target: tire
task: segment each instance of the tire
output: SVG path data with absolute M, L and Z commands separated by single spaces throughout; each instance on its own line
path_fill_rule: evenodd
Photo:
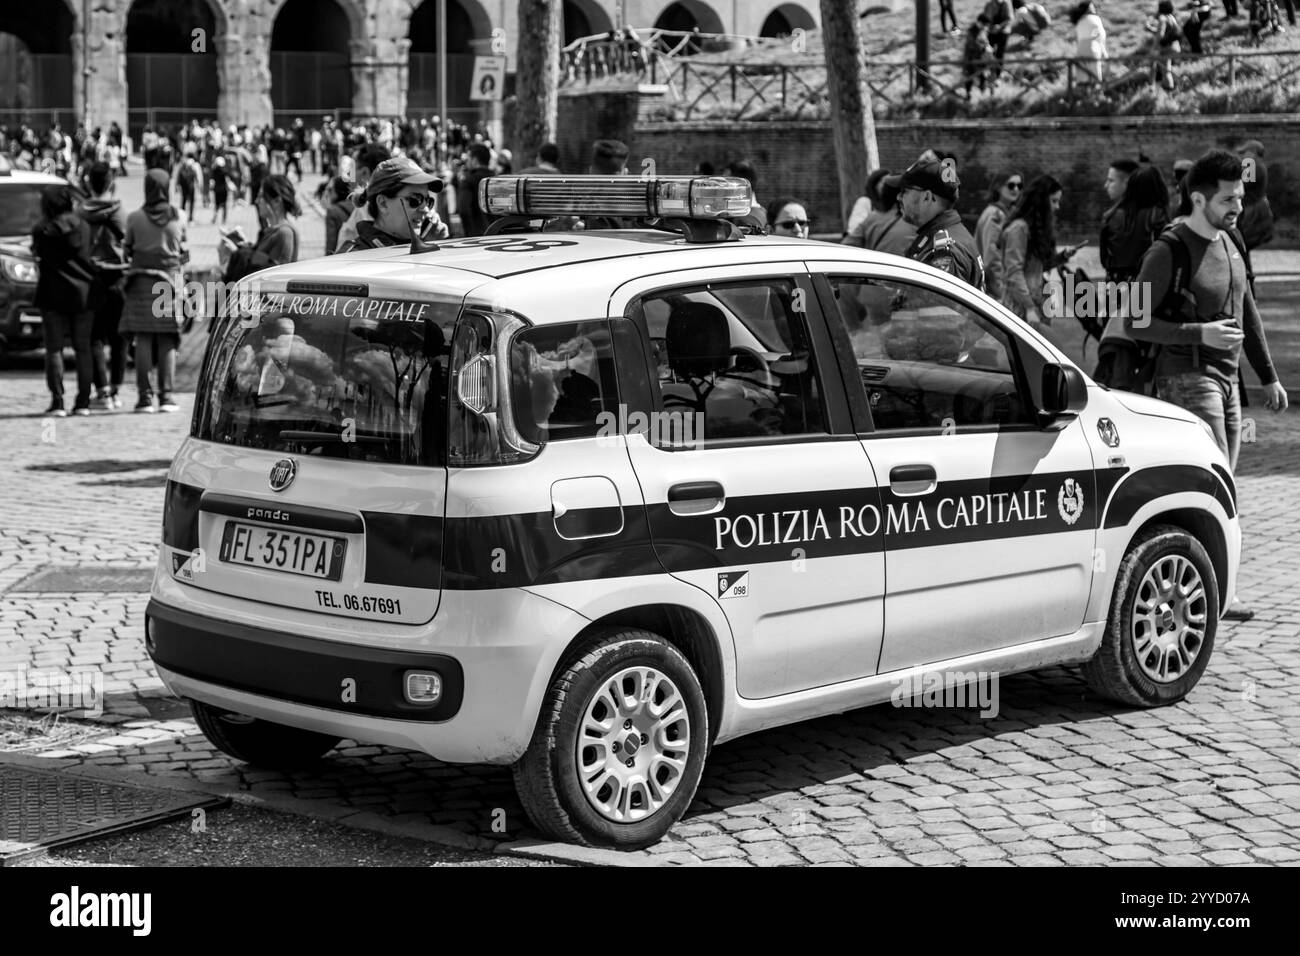
M 197 724 L 204 735 L 215 747 L 238 760 L 267 769 L 292 770 L 310 766 L 338 744 L 341 738 L 235 714 L 195 700 L 189 700 Z
M 1181 528 L 1163 524 L 1146 530 L 1133 542 L 1120 565 L 1102 644 L 1082 670 L 1090 687 L 1103 697 L 1131 706 L 1154 707 L 1179 702 L 1196 686 L 1213 652 L 1220 610 L 1217 578 L 1207 551 L 1197 539 Z M 1191 598 L 1160 588 L 1160 582 L 1178 581 Z
M 641 849 L 660 840 L 691 804 L 701 776 L 710 741 L 705 698 L 693 668 L 679 651 L 656 634 L 638 629 L 613 629 L 561 672 L 548 690 L 530 746 L 513 768 L 516 789 L 530 819 L 539 830 L 560 841 L 625 850 Z M 593 722 L 608 721 L 608 736 L 582 737 L 587 743 L 579 750 L 581 728 L 590 713 Z M 647 688 L 656 694 L 647 702 L 641 694 Z M 624 774 L 625 759 L 636 761 Z M 656 675 L 650 684 L 643 682 L 647 674 Z

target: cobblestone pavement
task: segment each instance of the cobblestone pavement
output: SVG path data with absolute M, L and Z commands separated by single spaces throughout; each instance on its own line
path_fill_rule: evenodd
M 1151 712 L 1119 709 L 1089 695 L 1075 670 L 1059 669 L 1002 680 L 998 715 L 988 720 L 966 710 L 871 708 L 759 734 L 716 748 L 694 805 L 669 838 L 633 859 L 670 863 L 763 864 L 1235 864 L 1300 862 L 1300 566 L 1300 413 L 1276 417 L 1257 411 L 1256 441 L 1245 446 L 1239 479 L 1245 537 L 1240 591 L 1260 612 L 1253 622 L 1223 625 L 1211 668 L 1188 702 Z M 145 594 L 23 594 L 12 587 L 40 566 L 73 564 L 144 568 L 153 565 L 166 463 L 188 426 L 189 398 L 178 415 L 105 414 L 53 422 L 27 412 L 43 407 L 43 385 L 34 368 L 0 374 L 0 431 L 8 461 L 0 476 L 0 668 L 103 666 L 106 695 L 103 736 L 66 750 L 46 749 L 44 757 L 155 774 L 176 774 L 256 794 L 291 795 L 336 812 L 341 805 L 404 823 L 430 824 L 501 842 L 529 835 L 505 768 L 448 766 L 416 753 L 348 743 L 312 772 L 285 774 L 252 769 L 213 752 L 179 703 L 167 699 L 141 647 Z M 1300 368 L 1288 367 L 1285 377 L 1300 385 Z M 1292 333 L 1285 354 L 1300 359 Z

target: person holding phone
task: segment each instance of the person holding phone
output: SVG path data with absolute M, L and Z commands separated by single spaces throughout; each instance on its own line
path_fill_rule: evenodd
M 295 188 L 287 176 L 276 174 L 267 178 L 259 191 L 256 202 L 259 218 L 262 228 L 256 243 L 250 243 L 239 228 L 224 234 L 218 248 L 218 257 L 224 271 L 223 278 L 228 283 L 235 282 L 250 274 L 272 266 L 296 261 L 298 257 L 299 241 L 297 230 L 287 219 L 301 214 Z
M 1177 237 L 1188 249 L 1190 272 L 1187 287 L 1196 305 L 1186 303 L 1173 315 L 1157 313 L 1152 317 L 1127 317 L 1124 327 L 1132 338 L 1161 345 L 1155 369 L 1158 397 L 1188 409 L 1206 421 L 1234 471 L 1240 449 L 1241 413 L 1237 371 L 1243 351 L 1265 390 L 1265 406 L 1278 413 L 1288 407 L 1288 396 L 1273 365 L 1260 315 L 1249 286 L 1245 263 L 1234 242 L 1226 234 L 1239 220 L 1244 192 L 1241 159 L 1226 151 L 1213 150 L 1199 158 L 1185 179 L 1192 210 L 1174 229 Z M 1164 241 L 1154 243 L 1144 258 L 1136 281 L 1149 284 L 1151 303 L 1162 304 L 1174 279 L 1172 247 Z
M 1277 414 L 1286 410 L 1290 400 L 1272 361 L 1262 320 L 1251 290 L 1246 260 L 1231 232 L 1238 225 L 1245 193 L 1242 160 L 1225 150 L 1212 150 L 1199 158 L 1184 179 L 1188 213 L 1153 244 L 1144 258 L 1136 281 L 1147 284 L 1154 314 L 1126 317 L 1125 330 L 1132 338 L 1159 346 L 1154 368 L 1157 397 L 1188 410 L 1205 421 L 1233 471 L 1238 463 L 1242 431 L 1240 362 L 1243 353 L 1263 385 L 1265 407 Z M 1188 271 L 1184 286 L 1191 297 L 1166 295 L 1175 281 L 1174 242 L 1185 246 Z M 1249 620 L 1255 612 L 1238 599 L 1222 613 L 1230 620 Z M 1175 298 L 1178 305 L 1166 308 L 1166 298 Z
M 446 230 L 432 209 L 433 195 L 443 189 L 443 181 L 433 174 L 425 172 L 411 158 L 399 157 L 379 163 L 371 177 L 365 193 L 365 210 L 368 217 L 358 222 L 355 237 L 339 247 L 339 253 L 410 243 L 413 236 L 420 234 L 422 225 L 427 218 L 436 223 L 433 238 L 446 238 Z

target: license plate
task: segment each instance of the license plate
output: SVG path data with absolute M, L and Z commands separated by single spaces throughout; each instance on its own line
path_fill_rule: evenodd
M 227 521 L 224 527 L 219 557 L 221 561 L 335 581 L 341 578 L 347 542 L 342 538 L 309 534 L 291 530 Z

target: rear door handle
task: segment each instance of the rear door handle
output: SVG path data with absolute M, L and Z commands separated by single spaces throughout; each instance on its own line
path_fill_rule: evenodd
M 681 516 L 692 516 L 710 513 L 721 509 L 725 502 L 725 492 L 722 485 L 715 481 L 680 482 L 669 487 L 667 497 L 670 510 L 673 514 Z
M 897 496 L 916 496 L 928 494 L 937 488 L 937 474 L 933 465 L 916 463 L 896 466 L 890 470 L 891 491 Z

